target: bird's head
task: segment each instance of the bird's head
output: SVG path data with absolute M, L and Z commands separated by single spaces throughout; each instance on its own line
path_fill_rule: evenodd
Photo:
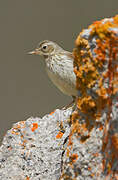
M 40 42 L 35 50 L 32 51 L 27 54 L 34 54 L 44 56 L 44 57 L 48 57 L 52 55 L 56 55 L 54 54 L 57 53 L 63 50 L 63 49 L 54 42 L 47 40 L 43 40 L 45 41 Z

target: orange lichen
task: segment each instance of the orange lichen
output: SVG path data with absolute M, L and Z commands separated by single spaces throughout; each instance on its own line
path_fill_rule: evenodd
M 96 175 L 93 173 L 91 173 L 91 177 L 94 177 Z
M 88 167 L 88 170 L 91 171 L 91 167 Z
M 103 126 L 100 126 L 99 129 L 101 132 L 103 130 Z
M 114 149 L 114 150 L 116 153 L 117 159 L 118 157 L 118 133 L 115 133 L 114 136 L 113 134 L 111 138 L 112 146 Z
M 22 121 L 17 124 L 13 126 L 11 133 L 17 135 L 19 135 L 19 129 L 24 128 L 25 128 L 25 121 Z
M 118 59 L 118 36 L 116 35 L 118 27 L 118 15 L 113 18 L 94 22 L 90 27 L 89 25 L 90 34 L 88 38 L 84 37 L 85 31 L 83 30 L 77 38 L 76 42 L 76 47 L 73 51 L 74 59 L 74 71 L 76 75 L 76 87 L 78 90 L 79 98 L 78 96 L 76 110 L 72 113 L 71 120 L 71 132 L 69 138 L 68 148 L 66 153 L 70 160 L 69 165 L 72 169 L 73 157 L 71 151 L 73 147 L 73 134 L 81 143 L 85 143 L 88 138 L 91 137 L 91 132 L 93 128 L 103 134 L 103 144 L 101 149 L 103 157 L 103 162 L 101 161 L 100 167 L 100 171 L 95 173 L 91 173 L 92 178 L 98 173 L 98 177 L 102 173 L 111 178 L 112 179 L 117 177 L 117 169 L 113 170 L 113 166 L 118 159 L 118 136 L 117 132 L 113 133 L 115 128 L 111 127 L 112 117 L 111 115 L 113 103 L 112 101 L 118 92 L 118 67 L 117 63 Z M 92 155 L 94 159 L 101 158 L 101 152 L 96 150 L 96 152 Z M 95 41 L 95 47 L 91 48 L 93 37 Z M 63 174 L 63 177 L 68 178 L 67 174 Z M 91 171 L 91 167 L 88 167 L 88 170 Z M 103 115 L 103 113 L 106 117 L 106 121 Z
M 38 123 L 33 123 L 31 129 L 33 131 L 35 131 L 38 127 Z
M 30 179 L 27 175 L 26 180 L 30 180 Z
M 70 151 L 68 147 L 66 153 L 67 157 L 69 157 Z
M 111 34 L 111 30 L 110 32 L 109 28 L 114 28 L 118 26 L 117 20 L 115 23 L 108 21 L 107 20 L 104 24 L 104 20 L 101 21 L 98 21 L 93 23 L 93 24 L 88 27 L 91 29 L 92 29 L 91 34 L 92 35 L 97 34 L 98 35 L 100 39 L 106 39 L 106 36 L 110 36 L 108 35 Z M 117 18 L 116 16 L 115 18 Z
M 62 137 L 64 133 L 60 131 L 59 132 L 56 136 L 57 139 L 63 138 Z
M 88 129 L 87 130 L 87 125 L 85 124 L 80 124 L 77 120 L 74 124 L 73 122 L 72 129 L 72 133 L 77 133 L 77 135 L 85 136 L 84 135 L 84 133 L 86 133 Z
M 72 133 L 71 135 L 70 133 L 69 138 L 68 146 L 71 146 L 71 148 L 73 144 L 72 139 Z
M 22 146 L 24 147 L 22 148 L 26 148 L 26 146 L 27 140 L 25 139 L 21 141 L 23 142 L 22 143 L 18 143 Z
M 102 125 L 98 126 L 99 130 L 102 131 L 104 130 L 104 135 L 102 151 L 106 153 L 106 157 L 109 157 L 106 151 L 107 145 L 111 138 L 112 146 L 110 150 L 114 148 L 114 151 L 112 151 L 112 160 L 107 165 L 108 172 L 110 172 L 112 167 L 112 162 L 114 162 L 114 159 L 118 157 L 117 155 L 114 156 L 114 152 L 117 152 L 118 154 L 118 137 L 114 134 L 110 139 L 108 133 L 108 129 L 111 118 L 112 106 L 112 100 L 113 96 L 118 92 L 118 66 L 116 62 L 118 59 L 118 36 L 116 36 L 115 30 L 109 28 L 118 28 L 118 15 L 111 20 L 107 20 L 97 21 L 88 27 L 91 31 L 90 36 L 91 39 L 94 35 L 96 38 L 96 47 L 94 48 L 94 52 L 97 56 L 92 57 L 91 49 L 89 46 L 89 40 L 83 38 L 82 34 L 84 31 L 81 32 L 76 41 L 76 47 L 73 52 L 75 58 L 74 63 L 74 71 L 77 77 L 76 82 L 76 86 L 79 91 L 81 95 L 78 99 L 77 103 L 77 107 L 79 111 L 76 110 L 75 114 L 73 113 L 71 118 L 72 128 L 72 133 L 76 133 L 77 137 L 84 136 L 84 132 L 88 132 L 88 139 L 91 128 L 90 127 L 90 121 L 93 121 L 93 125 L 97 125 L 94 121 L 101 119 L 103 109 L 107 107 L 107 118 L 105 123 L 105 127 Z M 97 89 L 93 92 L 96 93 L 96 98 L 92 97 L 88 92 L 97 84 Z M 82 116 L 78 113 L 80 112 L 85 114 L 85 123 L 81 124 L 79 120 Z M 107 63 L 107 66 L 104 72 L 104 67 Z M 105 160 L 103 164 L 105 168 Z M 105 81 L 108 86 L 105 86 Z
M 72 112 L 71 121 L 73 125 L 75 121 L 76 123 L 76 119 L 80 119 L 78 118 L 80 117 L 77 111 L 73 111 L 75 112 L 73 114 Z
M 93 155 L 94 157 L 98 157 L 99 155 L 99 153 L 94 153 Z
M 51 115 L 56 111 L 53 111 L 49 114 Z
M 91 97 L 87 95 L 87 89 L 92 88 L 95 84 L 97 80 L 98 82 L 98 87 L 99 87 L 96 91 L 101 102 L 102 103 L 98 105 L 104 104 L 105 105 L 106 101 L 103 104 L 103 100 L 105 99 L 109 102 L 108 94 L 113 94 L 117 92 L 118 87 L 113 88 L 113 80 L 115 75 L 116 77 L 118 73 L 115 71 L 116 67 L 113 69 L 112 65 L 111 67 L 112 59 L 116 60 L 118 49 L 118 39 L 114 34 L 114 32 L 109 30 L 109 28 L 114 27 L 118 27 L 118 19 L 117 21 L 118 16 L 117 15 L 114 19 L 115 23 L 108 21 L 107 21 L 103 23 L 103 21 L 98 21 L 94 23 L 90 26 L 89 27 L 91 30 L 91 36 L 98 35 L 98 39 L 96 39 L 97 46 L 94 50 L 97 56 L 94 59 L 91 54 L 89 45 L 87 40 L 81 38 L 81 32 L 80 34 L 76 41 L 76 45 L 77 47 L 74 51 L 75 60 L 74 65 L 75 65 L 74 70 L 77 77 L 77 87 L 81 92 L 83 96 L 82 95 L 79 99 L 78 97 L 78 104 L 77 102 L 78 109 L 87 114 L 90 109 L 94 108 L 98 109 L 98 107 L 95 100 Z M 105 62 L 107 62 L 106 55 L 106 50 L 109 50 L 109 56 L 108 71 L 104 73 L 103 71 L 103 75 L 102 77 L 99 73 L 98 68 L 102 69 Z M 109 78 L 109 87 L 105 88 L 103 85 L 105 78 Z M 116 83 L 117 79 L 117 77 L 115 81 Z M 96 115 L 93 116 L 96 117 Z M 86 50 L 81 50 L 84 49 Z
M 108 104 L 108 109 L 107 118 L 105 123 L 104 134 L 103 145 L 103 149 L 102 149 L 105 154 L 106 158 L 110 161 L 106 163 L 105 159 L 103 163 L 104 165 L 104 169 L 107 168 L 108 175 L 110 173 L 115 159 L 118 159 L 118 156 L 114 155 L 117 154 L 118 152 L 117 146 L 118 138 L 118 137 L 114 136 L 115 135 L 109 136 L 109 123 L 111 119 L 111 117 L 110 115 L 112 111 L 112 95 L 115 95 L 118 91 L 118 80 L 117 65 L 115 65 L 115 62 L 118 56 L 118 37 L 115 36 L 115 32 L 108 29 L 111 27 L 117 27 L 118 29 L 118 16 L 112 19 L 114 19 L 114 21 L 109 23 L 107 22 L 103 24 L 99 22 L 97 25 L 95 23 L 94 31 L 91 33 L 95 33 L 100 36 L 98 37 L 102 40 L 98 40 L 97 43 L 97 48 L 95 51 L 98 56 L 97 58 L 103 62 L 107 61 L 106 57 L 105 56 L 101 56 L 101 59 L 99 55 L 100 54 L 105 54 L 106 49 L 107 50 L 109 51 L 108 68 L 108 69 L 105 75 L 105 72 L 103 77 L 101 85 L 98 87 L 100 87 L 97 91 L 98 95 L 103 97 L 107 99 L 106 104 L 107 106 Z M 109 80 L 109 84 L 108 88 L 104 88 L 103 86 L 103 82 L 107 77 Z M 111 151 L 111 155 L 108 155 L 106 148 L 107 148 Z M 108 142 L 111 142 L 112 146 L 108 146 Z M 103 30 L 102 32 L 102 28 L 103 26 Z M 100 30 L 97 29 L 101 28 L 100 29 Z M 107 97 L 108 94 L 108 99 Z M 105 30 L 105 34 L 104 32 Z M 114 146 L 114 150 L 113 148 Z
M 11 132 L 12 134 L 19 135 L 19 132 L 15 132 L 14 128 Z
M 78 158 L 78 154 L 73 154 L 70 156 L 71 162 L 75 163 L 76 162 Z
M 94 108 L 96 105 L 94 101 L 91 96 L 85 96 L 83 97 L 79 97 L 78 100 L 77 105 L 78 109 L 79 109 L 83 112 L 85 112 L 92 108 Z

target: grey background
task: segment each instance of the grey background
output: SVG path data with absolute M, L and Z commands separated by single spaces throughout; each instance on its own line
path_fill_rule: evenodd
M 0 3 L 0 135 L 1 140 L 6 131 L 8 129 L 12 127 L 12 123 L 22 120 L 24 120 L 31 116 L 41 116 L 52 111 L 56 108 L 60 108 L 69 103 L 71 99 L 60 92 L 51 82 L 48 78 L 44 68 L 44 62 L 41 57 L 37 56 L 33 56 L 27 55 L 27 52 L 35 48 L 38 42 L 45 39 L 53 40 L 69 51 L 73 49 L 75 40 L 80 31 L 85 28 L 94 21 L 99 20 L 102 18 L 107 17 L 113 16 L 118 13 L 118 0 L 58 0 L 15 0 L 1 0 Z

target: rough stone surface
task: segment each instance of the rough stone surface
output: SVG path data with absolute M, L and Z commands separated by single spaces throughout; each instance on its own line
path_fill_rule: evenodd
M 42 118 L 29 118 L 28 120 L 20 122 L 14 125 L 12 129 L 8 131 L 4 139 L 0 148 L 0 180 L 5 180 L 9 179 L 18 180 L 72 180 L 118 180 L 118 15 L 112 18 L 108 18 L 95 22 L 86 29 L 81 32 L 76 41 L 76 46 L 73 52 L 74 58 L 74 69 L 77 79 L 77 83 L 78 95 L 76 103 L 73 109 L 61 110 L 57 110 L 49 115 L 47 115 Z
M 25 121 L 17 122 L 19 123 L 14 124 L 12 129 L 8 131 L 3 140 L 2 145 L 0 148 L 0 180 L 29 180 L 55 180 L 59 178 L 61 172 L 62 154 L 64 150 L 63 144 L 70 132 L 69 126 L 67 122 L 71 113 L 72 109 L 64 110 L 66 111 L 57 109 L 55 112 L 50 115 L 47 115 L 42 118 L 35 118 L 31 117 Z
M 97 21 L 90 25 L 88 29 L 81 32 L 76 41 L 76 47 L 73 53 L 75 57 L 74 65 L 74 69 L 77 79 L 78 98 L 76 110 L 72 113 L 71 122 L 71 132 L 68 139 L 67 143 L 68 143 L 66 150 L 63 157 L 63 163 L 61 179 L 92 180 L 100 180 L 109 179 L 118 180 L 118 16 L 116 16 L 112 18 L 107 18 L 100 21 Z

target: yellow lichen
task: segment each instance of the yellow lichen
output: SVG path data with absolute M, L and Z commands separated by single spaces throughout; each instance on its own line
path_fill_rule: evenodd
M 118 66 L 116 60 L 118 61 L 118 36 L 116 36 L 115 30 L 109 28 L 118 28 L 118 15 L 114 17 L 115 18 L 95 22 L 89 26 L 90 31 L 90 35 L 88 40 L 83 38 L 82 34 L 86 32 L 83 30 L 77 38 L 75 43 L 77 47 L 73 50 L 74 60 L 74 71 L 76 75 L 76 87 L 79 92 L 79 96 L 77 100 L 77 106 L 76 110 L 72 113 L 71 120 L 71 133 L 69 136 L 69 140 L 68 144 L 67 155 L 70 159 L 71 162 L 68 164 L 72 166 L 72 158 L 71 149 L 73 145 L 73 133 L 81 143 L 85 143 L 88 138 L 91 137 L 91 131 L 93 127 L 98 128 L 99 131 L 103 131 L 103 142 L 102 151 L 105 156 L 102 163 L 101 162 L 102 172 L 106 167 L 108 174 L 112 171 L 112 167 L 114 160 L 118 160 L 118 135 L 114 134 L 110 135 L 108 132 L 109 123 L 111 119 L 112 103 L 112 99 L 114 95 L 118 92 Z M 96 38 L 96 46 L 92 52 L 88 42 L 94 37 Z M 101 118 L 105 108 L 107 109 L 106 117 L 106 121 L 101 123 L 102 118 Z M 111 139 L 110 144 L 107 150 L 106 149 L 109 139 Z M 93 154 L 94 158 L 98 158 L 96 157 L 100 155 L 98 153 Z M 67 174 L 63 174 L 62 177 L 68 178 Z M 96 174 L 91 173 L 92 178 Z M 92 55 L 92 53 L 95 54 L 95 56 Z M 88 169 L 91 171 L 91 168 Z M 109 151 L 111 152 L 109 155 Z
M 94 35 L 96 38 L 96 46 L 94 49 L 95 57 L 92 56 L 91 50 L 89 46 L 89 40 L 84 39 L 82 35 L 83 31 L 81 32 L 76 41 L 76 47 L 73 52 L 75 58 L 74 65 L 74 71 L 77 77 L 76 84 L 77 89 L 81 92 L 81 96 L 78 97 L 77 106 L 78 110 L 86 115 L 86 120 L 83 126 L 79 121 L 80 114 L 76 112 L 76 117 L 73 112 L 71 119 L 72 121 L 72 132 L 74 133 L 81 134 L 83 137 L 83 132 L 88 130 L 89 131 L 91 130 L 90 125 L 90 121 L 98 121 L 101 117 L 103 109 L 107 106 L 108 110 L 106 123 L 104 128 L 103 125 L 98 126 L 100 130 L 104 130 L 103 151 L 104 153 L 108 139 L 108 131 L 107 127 L 111 117 L 110 116 L 112 105 L 112 95 L 115 95 L 118 91 L 118 67 L 115 62 L 118 58 L 118 38 L 116 34 L 115 30 L 109 28 L 118 28 L 118 14 L 111 21 L 107 20 L 97 21 L 88 27 L 91 31 L 90 36 L 91 39 Z M 96 94 L 96 99 L 88 94 L 88 90 L 93 88 L 97 83 L 97 87 L 95 92 Z M 112 141 L 114 148 L 118 150 L 118 137 L 112 135 Z M 112 163 L 107 164 L 109 171 L 111 171 Z M 104 73 L 104 65 L 107 64 L 108 66 Z M 103 86 L 105 82 L 107 82 L 107 86 Z M 112 159 L 117 158 L 113 156 Z M 87 118 L 89 115 L 89 119 Z M 107 52 L 107 57 L 106 55 Z

